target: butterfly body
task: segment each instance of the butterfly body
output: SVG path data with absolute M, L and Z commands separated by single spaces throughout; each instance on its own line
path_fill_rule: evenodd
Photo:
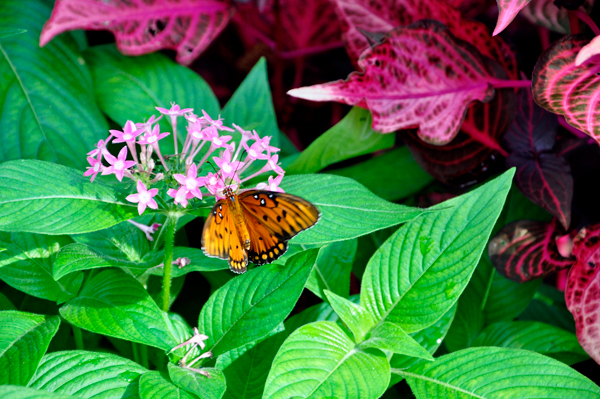
M 218 201 L 212 209 L 206 220 L 202 235 L 202 249 L 207 256 L 227 259 L 231 270 L 237 273 L 242 273 L 246 271 L 249 260 L 258 265 L 270 263 L 284 254 L 287 249 L 287 241 L 301 231 L 311 227 L 318 221 L 320 215 L 316 207 L 309 202 L 299 197 L 284 193 L 259 190 L 249 190 L 238 195 L 229 187 L 222 192 L 225 198 Z

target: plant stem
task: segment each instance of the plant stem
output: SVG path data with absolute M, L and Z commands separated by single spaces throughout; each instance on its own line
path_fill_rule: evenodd
M 146 345 L 142 344 L 140 344 L 140 351 L 141 365 L 146 368 L 148 369 L 149 368 L 148 353 L 148 348 Z
M 580 10 L 576 10 L 574 13 L 575 16 L 588 25 L 588 27 L 592 30 L 595 35 L 600 35 L 600 30 L 598 27 L 589 15 L 584 12 Z
M 134 360 L 136 363 L 140 364 L 140 351 L 139 344 L 132 342 L 132 348 Z
M 529 80 L 508 80 L 494 79 L 489 81 L 489 82 L 493 87 L 497 89 L 504 88 L 517 88 L 530 87 L 531 85 L 531 81 Z
M 75 343 L 76 348 L 79 350 L 84 350 L 84 344 L 82 334 L 82 332 L 80 328 L 73 325 L 71 325 L 72 327 Z
M 169 310 L 170 300 L 170 294 L 172 274 L 172 266 L 175 231 L 179 215 L 177 214 L 168 214 L 166 224 L 165 249 L 164 247 L 165 256 L 163 270 L 162 299 L 162 310 L 167 311 Z

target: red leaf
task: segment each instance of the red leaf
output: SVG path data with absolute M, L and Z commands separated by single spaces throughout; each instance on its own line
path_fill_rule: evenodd
M 109 30 L 115 35 L 117 47 L 125 55 L 140 55 L 167 48 L 177 50 L 177 61 L 182 64 L 189 64 L 202 53 L 227 24 L 234 11 L 228 0 L 57 0 L 51 16 L 44 26 L 40 38 L 40 46 L 45 45 L 55 36 L 65 31 L 77 29 L 96 30 Z
M 557 225 L 555 219 L 550 223 L 527 220 L 518 220 L 507 225 L 503 228 L 489 241 L 488 252 L 491 262 L 501 275 L 518 282 L 524 282 L 540 278 L 555 271 L 566 268 L 572 265 L 575 261 L 560 256 L 555 239 L 565 233 Z
M 481 53 L 499 62 L 513 79 L 518 78 L 515 56 L 506 43 L 499 38 L 492 38 L 487 28 L 484 24 L 464 18 L 461 13 L 447 2 L 442 0 L 336 0 L 341 14 L 347 23 L 347 27 L 344 35 L 348 53 L 353 60 L 357 60 L 360 55 L 370 44 L 361 32 L 384 34 L 399 26 L 408 25 L 422 19 L 434 19 L 446 25 L 454 36 L 474 45 Z
M 582 35 L 568 35 L 560 39 L 543 52 L 534 68 L 532 81 L 534 100 L 541 106 L 551 112 L 562 115 L 569 124 L 586 133 L 598 141 L 600 137 L 600 125 L 597 121 L 600 117 L 600 78 L 597 74 L 600 70 L 600 60 L 594 58 L 578 68 L 575 64 L 575 59 L 578 53 L 588 42 Z
M 523 8 L 532 0 L 497 0 L 499 12 L 497 23 L 494 31 L 492 36 L 494 36 L 500 33 L 509 25 L 519 12 Z
M 363 73 L 352 72 L 346 80 L 289 90 L 288 95 L 315 101 L 334 101 L 367 107 L 373 115 L 373 129 L 385 133 L 418 126 L 420 137 L 427 142 L 438 145 L 446 144 L 455 137 L 463 121 L 467 106 L 474 100 L 486 102 L 493 98 L 494 90 L 489 83 L 496 80 L 488 69 L 486 61 L 472 46 L 453 37 L 445 26 L 436 21 L 427 20 L 393 30 L 385 41 L 364 52 L 358 63 L 364 69 Z
M 478 102 L 471 104 L 461 131 L 451 142 L 443 146 L 435 146 L 424 142 L 417 137 L 416 133 L 410 132 L 401 136 L 410 149 L 413 156 L 420 166 L 435 178 L 444 183 L 452 185 L 466 185 L 480 181 L 493 170 L 496 162 L 502 152 L 499 141 L 511 123 L 514 112 L 514 98 L 513 89 L 496 90 L 496 96 L 494 100 L 484 104 Z
M 600 267 L 600 225 L 594 225 L 581 230 L 575 239 L 573 252 L 578 260 L 569 272 L 565 294 L 566 303 L 569 310 L 575 317 L 577 338 L 582 347 L 596 362 L 600 364 L 600 275 L 599 271 Z

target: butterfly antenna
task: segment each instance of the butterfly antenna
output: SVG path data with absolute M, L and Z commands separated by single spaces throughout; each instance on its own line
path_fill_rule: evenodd
M 235 175 L 239 169 L 241 164 L 244 163 L 240 161 L 240 162 L 236 168 L 236 170 L 235 170 L 233 175 L 235 176 Z M 246 151 L 245 147 L 243 151 L 241 154 L 239 159 L 241 159 L 246 152 Z M 240 185 L 241 187 L 241 182 Z M 239 187 L 238 188 L 239 190 Z

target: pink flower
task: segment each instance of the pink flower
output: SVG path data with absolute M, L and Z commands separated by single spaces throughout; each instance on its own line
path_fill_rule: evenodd
M 249 158 L 253 160 L 262 159 L 262 160 L 270 158 L 269 157 L 269 155 L 263 153 L 264 149 L 260 142 L 256 141 L 258 142 L 253 143 L 249 148 L 246 143 L 242 143 L 247 153 Z
M 167 109 L 159 107 L 155 107 L 157 110 L 163 114 L 171 116 L 180 116 L 193 111 L 193 109 L 191 108 L 180 109 L 179 105 L 178 105 L 173 102 L 171 104 L 171 108 Z
M 211 132 L 207 132 L 207 136 L 211 138 L 209 138 L 205 139 L 211 141 L 213 149 L 220 148 L 227 148 L 233 150 L 233 146 L 231 144 L 227 144 L 227 142 L 231 140 L 232 136 L 220 136 L 215 132 L 217 131 L 213 128 Z M 211 129 L 210 128 L 210 127 L 206 129 L 205 130 Z
M 134 203 L 138 203 L 138 211 L 140 215 L 145 211 L 146 207 L 153 209 L 158 209 L 158 206 L 156 202 L 153 198 L 158 193 L 158 189 L 156 188 L 148 190 L 145 185 L 141 180 L 138 180 L 137 185 L 138 194 L 132 194 L 126 197 L 127 200 Z
M 220 117 L 220 114 L 217 120 L 213 120 L 203 109 L 202 112 L 204 116 L 204 120 L 211 125 L 215 127 L 219 130 L 229 131 L 233 131 L 235 130 L 228 127 L 224 126 L 223 125 L 223 121 Z
M 108 145 L 112 138 L 112 136 L 110 136 L 105 140 L 99 140 L 99 141 L 96 145 L 96 149 L 93 150 L 86 154 L 89 156 L 92 157 L 98 156 L 96 155 L 107 152 L 106 147 Z
M 203 183 L 211 194 L 216 195 L 216 193 L 223 190 L 225 186 L 222 178 L 218 174 L 209 172 L 206 177 L 201 177 Z
M 170 189 L 166 192 L 170 197 L 174 198 L 174 203 L 176 204 L 180 204 L 185 208 L 188 204 L 188 200 L 194 197 L 194 195 L 187 191 L 185 187 L 180 187 L 178 190 L 174 189 Z
M 280 150 L 279 148 L 271 146 L 270 145 L 271 136 L 267 136 L 265 137 L 257 140 L 255 144 L 259 143 L 259 146 L 264 150 L 268 152 L 269 154 L 279 152 Z
M 255 140 L 260 139 L 256 133 L 255 131 L 250 132 L 243 129 L 239 126 L 235 124 L 232 123 L 232 126 L 240 133 L 242 137 L 240 142 L 243 143 L 247 141 L 252 139 Z
M 213 159 L 218 166 L 221 170 L 224 177 L 229 177 L 234 178 L 235 173 L 241 165 L 243 167 L 243 163 L 238 161 L 232 162 L 231 159 L 231 152 L 227 148 L 223 154 L 222 158 L 217 157 L 213 157 Z
M 278 164 L 278 155 L 273 155 L 268 161 L 266 166 L 267 166 L 278 174 L 282 174 L 285 172 L 284 171 Z
M 156 146 L 158 141 L 167 136 L 171 134 L 167 132 L 163 133 L 160 133 L 160 127 L 158 124 L 153 127 L 152 131 L 148 133 L 143 137 L 138 140 L 138 144 L 145 145 L 151 145 L 154 147 Z
M 135 142 L 135 138 L 143 132 L 142 128 L 137 130 L 135 125 L 132 121 L 128 120 L 125 125 L 123 131 L 114 130 L 110 130 L 111 134 L 117 138 L 112 143 Z
M 197 198 L 202 199 L 202 195 L 199 189 L 204 183 L 203 179 L 197 177 L 197 168 L 195 164 L 192 164 L 190 167 L 186 176 L 182 174 L 174 174 L 173 176 L 182 186 L 187 191 Z
M 278 186 L 281 182 L 284 175 L 280 174 L 274 179 L 272 175 L 268 177 L 268 184 L 263 182 L 259 183 L 256 187 L 256 189 L 276 192 L 280 192 L 284 193 L 285 191 Z
M 84 176 L 92 176 L 91 178 L 91 182 L 93 182 L 97 174 L 102 171 L 104 167 L 103 166 L 100 157 L 98 159 L 91 157 L 87 157 L 87 160 L 91 166 L 87 168 L 86 172 L 84 172 Z
M 112 155 L 108 153 L 105 156 L 106 159 L 111 166 L 106 168 L 102 171 L 102 175 L 106 175 L 114 173 L 118 180 L 122 182 L 123 175 L 124 177 L 125 170 L 135 165 L 136 162 L 126 160 L 127 154 L 127 147 L 123 147 L 119 153 L 117 159 Z
M 148 120 L 147 122 L 141 123 L 136 123 L 136 127 L 141 128 L 145 131 L 149 133 L 150 133 L 152 129 L 152 125 L 160 120 L 163 116 L 164 115 L 160 115 L 157 119 L 153 114 Z

